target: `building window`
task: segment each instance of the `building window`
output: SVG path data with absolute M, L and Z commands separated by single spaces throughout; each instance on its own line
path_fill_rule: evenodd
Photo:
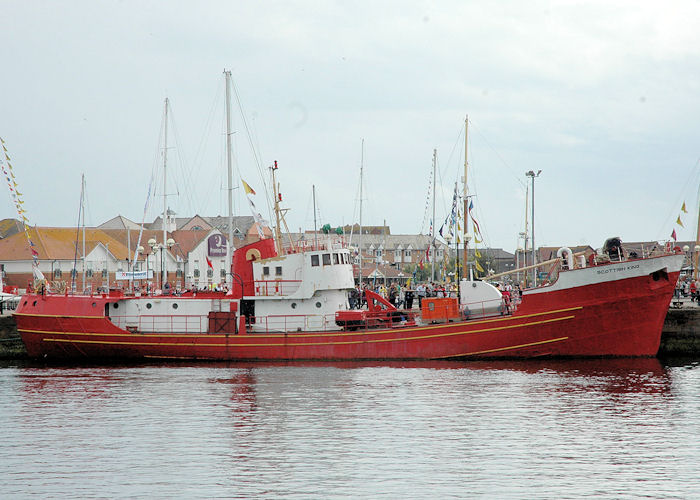
M 198 269 L 194 269 L 193 274 L 193 275 L 195 278 L 199 278 L 200 276 L 200 270 Z
M 213 269 L 209 268 L 208 270 L 207 268 L 207 276 L 208 278 L 212 278 L 213 276 Z
M 86 277 L 88 278 L 92 278 L 93 276 L 93 269 L 89 268 L 86 271 Z
M 106 268 L 102 270 L 102 278 L 107 278 L 108 276 L 108 271 Z
M 322 261 L 324 266 L 329 265 L 331 265 L 331 258 L 330 254 L 322 254 Z
M 280 266 L 276 266 L 275 271 L 275 275 L 278 276 L 282 276 L 282 267 Z
M 54 272 L 54 279 L 59 279 L 62 277 L 62 273 L 61 269 L 55 269 Z
M 311 255 L 311 265 L 315 267 L 315 266 L 319 266 L 319 256 L 317 255 Z
M 183 276 L 183 272 L 182 269 L 177 269 L 176 272 L 176 277 L 181 277 Z
M 377 249 L 375 252 L 375 256 L 378 257 L 382 257 L 382 249 Z
M 222 268 L 220 271 L 220 277 L 222 278 L 226 278 L 226 270 Z
M 408 258 L 412 257 L 411 256 L 411 250 L 405 250 L 404 252 L 404 256 Z
M 270 272 L 269 266 L 263 266 L 263 276 L 269 276 Z

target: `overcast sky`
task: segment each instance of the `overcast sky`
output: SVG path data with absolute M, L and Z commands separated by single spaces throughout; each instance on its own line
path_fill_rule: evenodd
M 433 149 L 437 149 L 437 227 L 447 215 L 455 182 L 463 176 L 465 115 L 469 114 L 469 192 L 474 195 L 475 211 L 488 245 L 514 251 L 525 222 L 525 171 L 543 170 L 535 185 L 536 245 L 601 245 L 605 237 L 620 236 L 624 241 L 666 239 L 676 227 L 679 239 L 695 239 L 700 149 L 700 4 L 696 1 L 653 2 L 625 1 L 435 2 L 327 1 L 285 2 L 1 1 L 0 135 L 5 140 L 31 225 L 75 226 L 78 215 L 81 173 L 87 177 L 87 225 L 97 225 L 120 214 L 140 223 L 152 173 L 157 170 L 156 191 L 145 220 L 152 221 L 163 209 L 161 124 L 165 97 L 171 101 L 168 159 L 168 205 L 181 217 L 227 214 L 225 159 L 223 69 L 231 69 L 240 100 L 232 105 L 236 173 L 257 191 L 255 202 L 267 214 L 263 185 L 251 142 L 266 176 L 272 161 L 279 161 L 278 177 L 292 230 L 313 228 L 312 183 L 316 186 L 318 225 L 358 221 L 360 168 L 364 138 L 363 224 L 389 224 L 392 233 L 428 232 L 432 206 L 429 195 Z M 8 195 L 0 197 L 1 219 L 17 216 Z M 238 189 L 236 213 L 251 214 Z M 674 224 L 684 200 L 690 213 L 681 215 L 686 229 Z

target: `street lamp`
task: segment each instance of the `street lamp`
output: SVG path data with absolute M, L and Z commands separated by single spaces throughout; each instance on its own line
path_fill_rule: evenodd
M 535 212 L 535 206 L 534 201 L 535 191 L 534 187 L 535 183 L 535 178 L 541 174 L 542 170 L 538 170 L 536 174 L 532 170 L 525 173 L 526 177 L 530 177 L 532 182 L 531 197 L 531 222 L 532 226 L 531 231 L 531 241 L 533 260 L 532 258 L 533 268 L 533 288 L 537 286 L 536 250 L 535 239 L 535 220 L 534 216 Z
M 157 242 L 155 238 L 150 238 L 147 242 L 151 249 L 151 254 L 155 254 L 156 248 L 158 248 L 158 246 Z M 158 288 L 158 282 L 156 279 L 156 288 Z M 155 264 L 155 259 L 154 261 L 154 272 L 156 267 Z
M 133 272 L 135 267 L 138 262 L 138 255 L 144 255 L 144 247 L 140 245 L 136 248 L 137 255 L 137 259 L 132 268 L 132 273 L 130 277 L 133 286 L 133 279 L 134 275 Z M 146 257 L 146 280 L 148 280 L 148 265 L 147 254 Z M 140 289 L 140 285 L 139 283 L 139 287 Z
M 161 281 L 164 287 L 168 280 L 167 275 L 167 267 L 163 251 L 167 247 L 168 251 L 176 243 L 172 238 L 168 238 L 165 243 L 165 246 L 161 246 L 161 261 L 162 279 Z

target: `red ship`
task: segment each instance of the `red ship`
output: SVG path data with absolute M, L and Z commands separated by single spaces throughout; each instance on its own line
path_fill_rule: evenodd
M 426 298 L 419 310 L 400 310 L 373 292 L 367 292 L 368 309 L 350 309 L 347 293 L 355 287 L 349 248 L 328 242 L 304 251 L 277 250 L 273 239 L 264 239 L 234 251 L 232 268 L 237 283 L 230 292 L 189 292 L 179 295 L 130 295 L 117 291 L 99 295 L 32 293 L 23 296 L 15 315 L 17 326 L 30 357 L 49 360 L 166 359 L 213 360 L 399 360 L 611 356 L 653 356 L 657 354 L 662 328 L 684 257 L 680 253 L 628 259 L 617 255 L 615 260 L 601 264 L 581 262 L 562 267 L 553 283 L 524 291 L 521 301 L 506 302 L 498 289 L 483 281 L 461 281 L 459 298 Z

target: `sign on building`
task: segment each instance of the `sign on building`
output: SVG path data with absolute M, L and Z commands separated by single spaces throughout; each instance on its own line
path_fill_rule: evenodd
M 211 235 L 208 239 L 208 257 L 221 257 L 227 255 L 227 240 L 222 234 Z

